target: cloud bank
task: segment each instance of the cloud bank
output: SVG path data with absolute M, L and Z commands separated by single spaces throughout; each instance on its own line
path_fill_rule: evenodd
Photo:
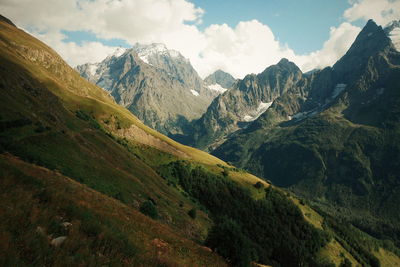
M 365 20 L 372 19 L 379 25 L 385 25 L 394 20 L 400 20 L 400 0 L 351 0 L 352 7 L 348 9 L 344 12 L 344 17 L 351 22 L 361 19 Z
M 399 1 L 387 0 L 366 0 L 352 1 L 352 7 L 344 12 L 344 18 L 348 21 L 330 29 L 330 36 L 321 49 L 306 55 L 298 55 L 288 46 L 279 42 L 269 27 L 256 20 L 244 21 L 240 22 L 233 28 L 225 24 L 219 25 L 212 25 L 201 32 L 197 26 L 201 21 L 204 10 L 196 6 L 188 0 L 54 0 L 2 0 L 0 6 L 1 12 L 19 26 L 29 31 L 54 48 L 72 66 L 88 62 L 98 62 L 114 51 L 115 47 L 108 46 L 98 41 L 77 43 L 65 41 L 66 37 L 61 31 L 84 31 L 92 33 L 99 39 L 121 39 L 132 45 L 137 42 L 144 43 L 158 42 L 165 43 L 168 48 L 178 50 L 189 59 L 200 75 L 204 76 L 218 69 L 223 69 L 239 79 L 249 73 L 258 73 L 285 57 L 295 62 L 304 71 L 331 65 L 344 54 L 361 29 L 349 23 L 361 19 L 373 18 L 379 23 L 383 24 L 399 16 Z

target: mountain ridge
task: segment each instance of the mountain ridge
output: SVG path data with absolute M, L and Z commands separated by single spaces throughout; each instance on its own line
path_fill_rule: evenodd
M 398 116 L 400 108 L 399 82 L 400 54 L 394 47 L 382 28 L 370 20 L 362 30 L 349 50 L 335 65 L 313 73 L 300 81 L 300 85 L 308 84 L 305 88 L 305 102 L 296 90 L 289 90 L 275 101 L 267 111 L 245 129 L 235 133 L 212 154 L 270 180 L 277 185 L 289 188 L 297 194 L 305 197 L 329 213 L 342 218 L 365 230 L 376 237 L 386 236 L 399 246 L 399 230 L 398 219 L 393 204 L 399 197 L 398 177 L 395 173 L 399 171 L 398 159 L 399 153 L 398 141 L 400 137 Z M 341 208 L 342 214 L 337 213 L 334 207 Z M 386 231 L 379 225 L 385 225 Z

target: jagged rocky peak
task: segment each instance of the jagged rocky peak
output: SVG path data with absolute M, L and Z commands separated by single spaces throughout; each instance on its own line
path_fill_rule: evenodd
M 235 82 L 236 81 L 234 77 L 228 73 L 223 71 L 219 69 L 213 73 L 207 76 L 204 80 L 205 84 L 207 85 L 209 89 L 222 93 L 231 88 Z
M 289 87 L 295 83 L 302 78 L 302 73 L 295 63 L 292 62 L 285 58 L 282 58 L 277 64 L 267 67 L 262 73 L 258 74 L 252 74 L 246 75 L 244 79 L 239 82 L 238 86 L 239 90 L 247 92 L 251 92 L 262 91 L 267 92 L 267 94 L 261 93 L 261 95 L 268 95 L 268 99 L 270 100 L 275 97 L 271 97 L 270 92 L 275 91 L 279 91 L 279 95 Z
M 348 51 L 338 62 L 334 64 L 333 69 L 340 75 L 346 74 L 342 79 L 349 80 L 353 79 L 359 76 L 363 71 L 369 58 L 381 52 L 386 53 L 394 49 L 394 47 L 390 39 L 385 32 L 382 27 L 377 25 L 373 20 L 369 20 L 365 26 L 358 35 Z
M 286 70 L 292 72 L 301 72 L 300 68 L 294 63 L 290 61 L 286 58 L 282 58 L 276 65 L 273 65 L 265 69 L 263 73 L 273 70 L 277 69 L 282 70 Z

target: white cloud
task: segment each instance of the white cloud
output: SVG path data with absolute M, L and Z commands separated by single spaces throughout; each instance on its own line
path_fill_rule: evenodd
M 322 68 L 332 64 L 343 55 L 350 46 L 360 29 L 348 23 L 355 20 L 373 18 L 379 23 L 387 22 L 395 17 L 399 18 L 399 0 L 353 0 L 353 6 L 344 12 L 344 18 L 349 21 L 330 29 L 330 38 L 325 42 L 320 50 L 304 55 L 298 55 L 289 47 L 279 42 L 269 27 L 256 20 L 242 21 L 233 28 L 225 24 L 219 25 L 212 25 L 201 32 L 197 25 L 201 20 L 204 11 L 187 0 L 44 0 L 1 0 L 0 5 L 1 12 L 19 26 L 27 29 L 51 46 L 72 65 L 99 61 L 114 50 L 114 47 L 107 46 L 99 42 L 84 42 L 80 45 L 73 42 L 66 43 L 62 30 L 73 31 L 90 31 L 98 37 L 104 39 L 119 38 L 132 45 L 137 42 L 145 43 L 156 42 L 161 42 L 166 44 L 168 48 L 178 50 L 191 61 L 202 77 L 220 68 L 239 78 L 249 73 L 256 73 L 260 72 L 270 65 L 277 63 L 283 56 L 293 61 L 305 71 L 318 67 Z
M 400 0 L 352 0 L 351 3 L 353 4 L 351 8 L 347 9 L 344 13 L 344 17 L 351 22 L 360 19 L 366 20 L 373 19 L 377 24 L 381 25 L 385 25 L 391 21 L 400 19 Z
M 225 24 L 221 25 L 212 25 L 204 31 L 205 44 L 198 57 L 192 61 L 194 65 L 201 75 L 205 75 L 219 68 L 224 70 L 236 77 L 242 77 L 247 74 L 260 72 L 270 65 L 275 64 L 283 57 L 294 59 L 294 52 L 288 48 L 280 44 L 276 39 L 270 28 L 256 20 L 240 22 L 234 29 Z
M 358 27 L 354 26 L 347 22 L 345 22 L 336 28 L 337 27 L 331 27 L 330 32 L 330 37 L 324 44 L 322 49 L 311 53 L 307 55 L 299 56 L 296 61 L 299 65 L 303 71 L 307 71 L 311 70 L 315 68 L 321 68 L 332 65 L 341 57 L 345 54 L 352 44 L 357 36 L 361 29 Z
M 85 63 L 94 63 L 98 62 L 102 60 L 108 55 L 112 54 L 118 47 L 106 46 L 99 42 L 83 42 L 79 45 L 74 42 L 66 42 L 62 41 L 67 37 L 59 32 L 47 32 L 46 34 L 42 34 L 35 32 L 29 32 L 33 35 L 51 47 L 59 53 L 62 58 L 67 59 L 68 63 L 72 66 L 74 66 Z
M 3 14 L 19 26 L 30 30 L 35 36 L 40 36 L 43 41 L 47 42 L 72 65 L 84 63 L 88 56 L 85 52 L 92 52 L 96 55 L 90 58 L 97 58 L 97 54 L 111 50 L 108 47 L 97 42 L 90 42 L 79 45 L 71 42 L 66 44 L 62 41 L 65 37 L 61 34 L 61 30 L 74 31 L 90 31 L 100 38 L 107 39 L 120 38 L 131 44 L 138 42 L 148 43 L 153 42 L 164 42 L 171 48 L 177 48 L 182 51 L 184 55 L 190 58 L 195 57 L 202 42 L 202 37 L 196 26 L 184 24 L 189 21 L 195 24 L 200 21 L 203 10 L 186 0 L 59 0 L 1 0 L 0 5 Z M 77 48 L 81 51 L 72 51 Z

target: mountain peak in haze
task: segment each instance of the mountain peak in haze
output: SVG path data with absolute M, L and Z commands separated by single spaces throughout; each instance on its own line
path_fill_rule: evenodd
M 231 75 L 230 74 L 219 69 L 205 78 L 204 81 L 208 87 L 212 90 L 217 90 L 215 91 L 223 92 L 232 87 L 235 81 L 235 78 Z

